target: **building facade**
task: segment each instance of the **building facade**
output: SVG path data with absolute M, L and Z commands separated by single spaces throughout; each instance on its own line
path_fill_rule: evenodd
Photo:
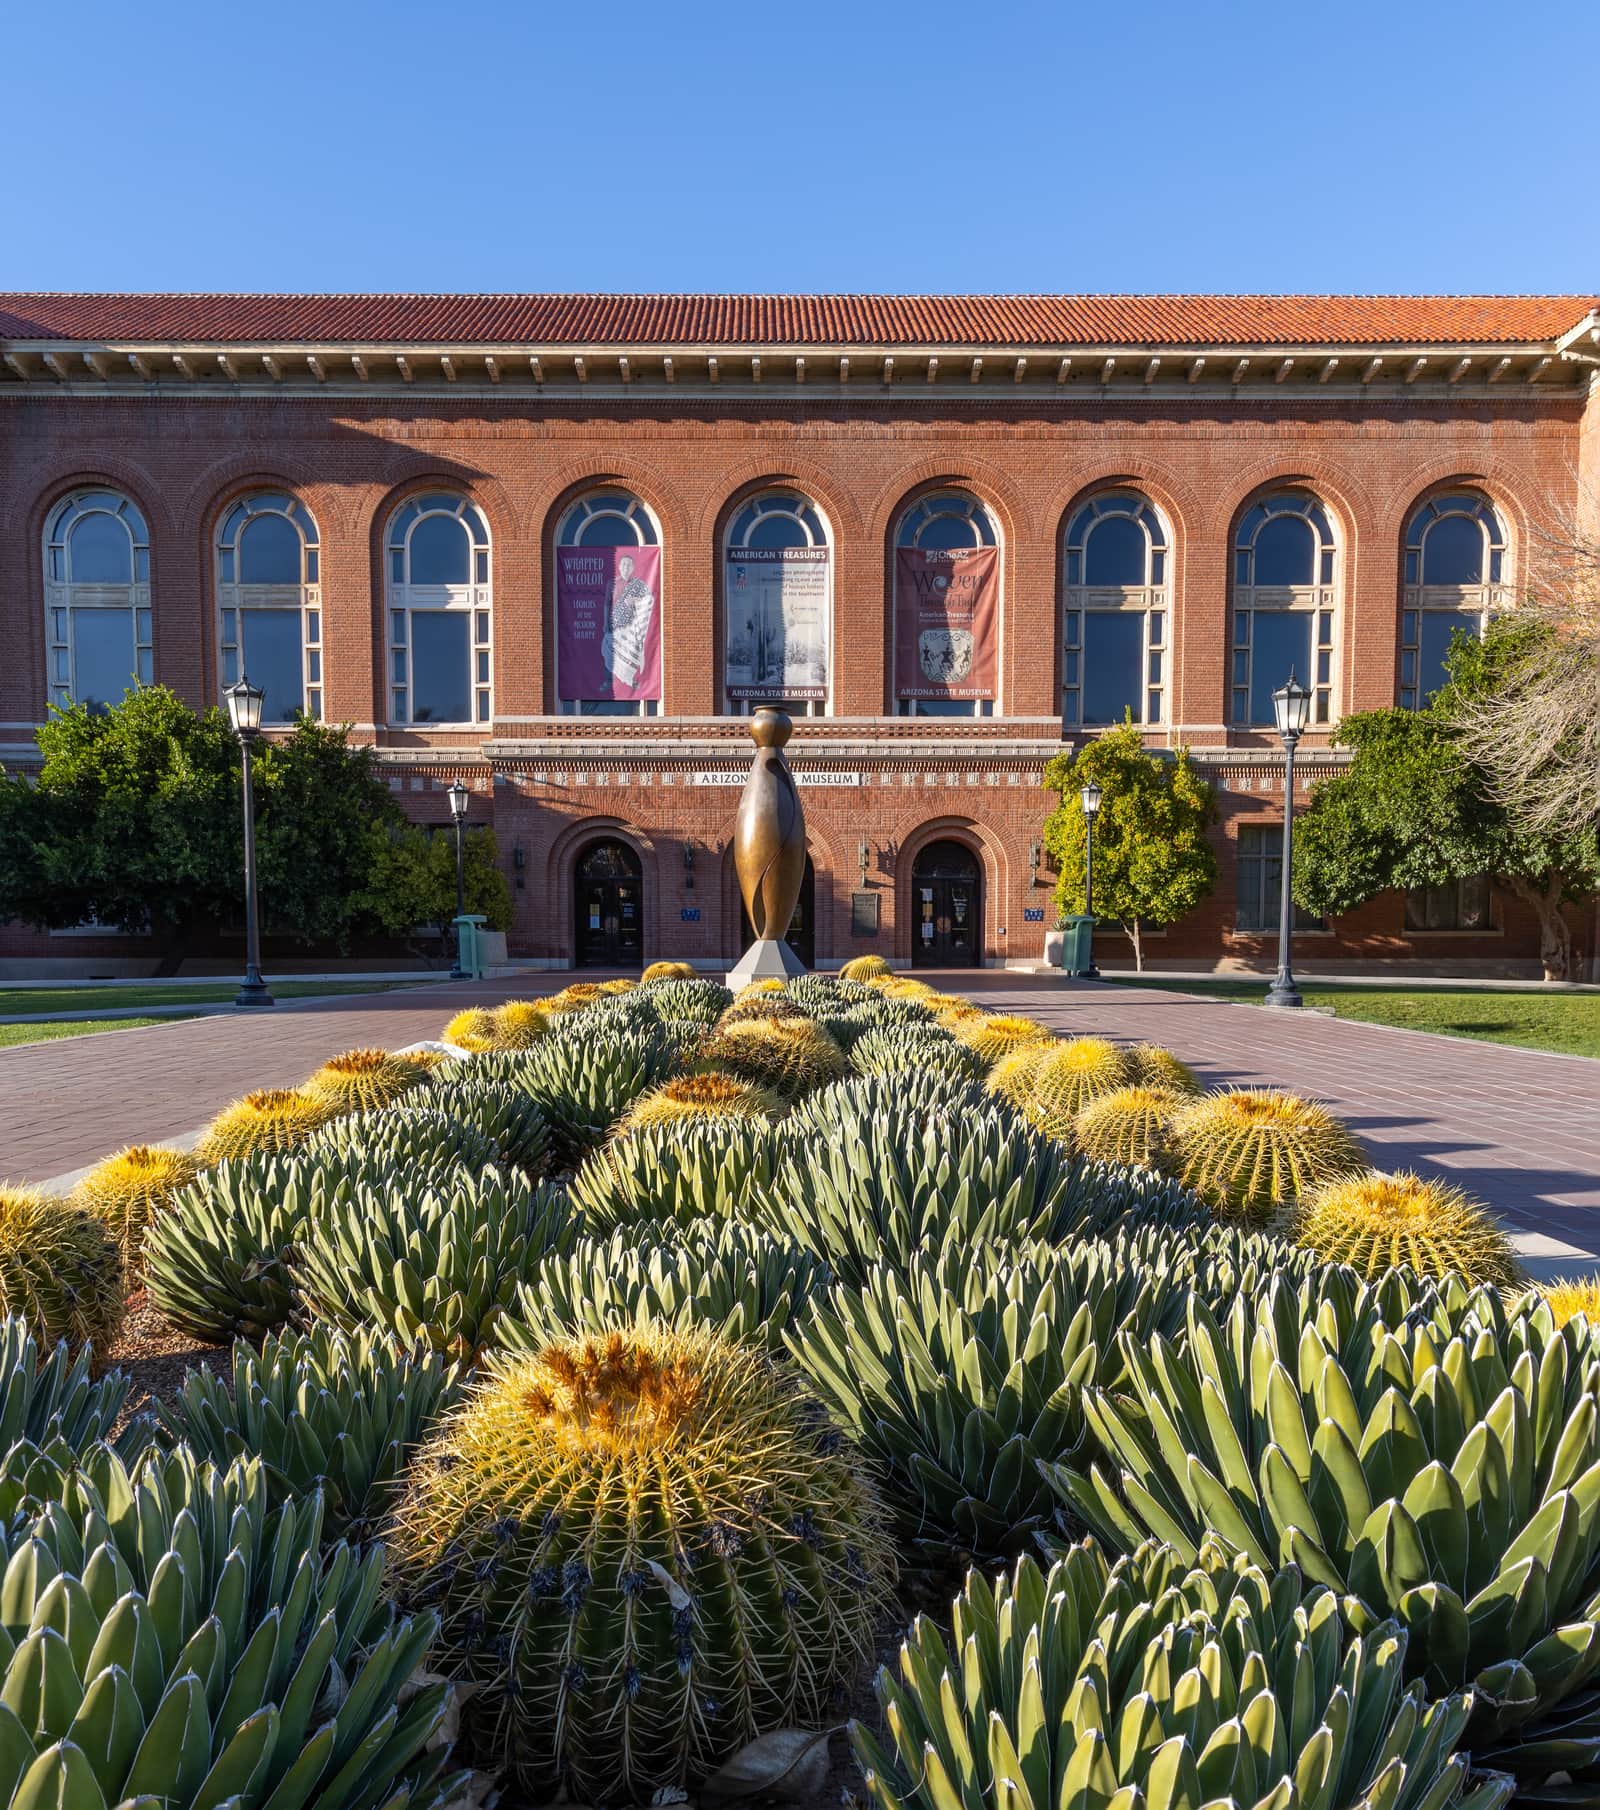
M 1152 748 L 1188 747 L 1219 791 L 1221 883 L 1200 913 L 1146 942 L 1154 965 L 1258 963 L 1272 956 L 1282 794 L 1270 693 L 1294 670 L 1315 694 L 1300 770 L 1307 786 L 1338 762 L 1328 732 L 1346 712 L 1425 700 L 1451 636 L 1514 596 L 1540 531 L 1600 488 L 1600 318 L 1595 297 L 1451 298 L 290 297 L 7 295 L 0 299 L 0 734 L 7 764 L 24 765 L 49 702 L 114 699 L 137 676 L 207 704 L 243 670 L 266 689 L 269 722 L 304 710 L 369 742 L 408 813 L 438 823 L 455 777 L 472 790 L 471 821 L 493 825 L 513 889 L 512 954 L 553 966 L 733 960 L 745 940 L 729 850 L 753 707 L 781 700 L 797 718 L 791 760 L 805 791 L 812 869 L 794 937 L 820 967 L 866 952 L 945 966 L 1039 961 L 1054 913 L 1040 776 L 1050 755 L 1132 715 Z M 1536 971 L 1533 917 L 1500 890 L 1470 880 L 1436 895 L 1388 898 L 1305 935 L 1305 963 Z M 47 957 L 97 952 L 92 930 L 73 945 L 12 928 L 0 955 Z M 1590 912 L 1574 919 L 1581 954 L 1593 956 Z

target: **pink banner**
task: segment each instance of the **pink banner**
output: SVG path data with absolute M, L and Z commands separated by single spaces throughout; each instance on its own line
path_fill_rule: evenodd
M 993 547 L 952 550 L 896 549 L 895 584 L 896 673 L 899 698 L 985 699 L 995 697 L 999 576 L 998 551 Z
M 618 547 L 557 547 L 556 584 L 559 690 L 562 700 L 581 701 L 659 699 L 661 692 L 659 547 L 630 545 Z

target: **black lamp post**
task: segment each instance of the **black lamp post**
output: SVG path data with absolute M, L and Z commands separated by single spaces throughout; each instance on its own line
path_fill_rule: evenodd
M 1080 797 L 1085 820 L 1085 916 L 1091 921 L 1087 935 L 1085 952 L 1086 964 L 1076 972 L 1078 978 L 1099 979 L 1100 973 L 1094 961 L 1092 946 L 1093 924 L 1093 838 L 1095 819 L 1101 805 L 1102 793 L 1099 786 L 1091 782 L 1081 788 Z
M 1273 693 L 1275 721 L 1285 749 L 1284 824 L 1282 845 L 1278 971 L 1265 999 L 1266 1005 L 1284 1008 L 1299 1008 L 1304 1004 L 1292 972 L 1293 907 L 1291 890 L 1294 801 L 1294 760 L 1297 743 L 1309 722 L 1311 691 L 1299 684 L 1293 670 L 1286 684 Z
M 470 796 L 464 784 L 457 778 L 448 789 L 447 794 L 455 839 L 456 875 L 456 918 L 461 919 L 465 913 L 464 890 L 464 831 Z M 461 962 L 462 928 L 458 920 L 456 927 L 455 964 L 449 976 L 453 979 L 469 978 Z
M 252 774 L 252 750 L 259 737 L 264 694 L 242 675 L 238 682 L 224 691 L 231 725 L 241 745 L 246 927 L 246 969 L 242 985 L 234 1003 L 238 1008 L 270 1008 L 276 1004 L 261 974 L 254 829 Z

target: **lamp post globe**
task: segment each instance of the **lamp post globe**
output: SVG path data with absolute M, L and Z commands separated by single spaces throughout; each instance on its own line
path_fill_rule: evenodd
M 1287 682 L 1273 693 L 1274 719 L 1285 753 L 1283 838 L 1281 859 L 1278 970 L 1264 1001 L 1269 1006 L 1291 1009 L 1302 1008 L 1303 1001 L 1292 971 L 1293 910 L 1292 883 L 1294 797 L 1294 758 L 1298 742 L 1309 723 L 1312 695 L 1292 671 Z
M 1102 790 L 1091 780 L 1080 788 L 1080 800 L 1085 820 L 1085 916 L 1090 922 L 1085 944 L 1085 962 L 1076 972 L 1076 978 L 1099 979 L 1100 973 L 1094 961 L 1092 945 L 1094 907 L 1093 902 L 1093 840 L 1095 820 L 1102 802 Z
M 255 744 L 260 735 L 264 693 L 242 674 L 238 682 L 223 692 L 230 722 L 241 748 L 246 938 L 246 964 L 243 982 L 234 1003 L 238 1007 L 255 1009 L 275 1006 L 275 1001 L 261 974 L 254 826 L 252 759 Z
M 466 979 L 468 975 L 462 963 L 462 927 L 460 920 L 465 916 L 464 885 L 464 830 L 470 795 L 464 783 L 457 777 L 446 791 L 454 830 L 456 877 L 456 917 L 455 962 L 450 975 L 451 979 Z

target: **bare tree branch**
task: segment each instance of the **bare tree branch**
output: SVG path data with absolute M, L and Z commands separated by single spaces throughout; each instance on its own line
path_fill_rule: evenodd
M 1532 640 L 1526 659 L 1492 696 L 1464 703 L 1455 722 L 1468 755 L 1487 774 L 1492 795 L 1527 832 L 1574 835 L 1600 822 L 1600 540 L 1588 524 L 1600 520 L 1597 499 L 1580 495 L 1579 505 L 1568 515 L 1535 525 L 1520 596 L 1505 618 L 1549 631 Z

